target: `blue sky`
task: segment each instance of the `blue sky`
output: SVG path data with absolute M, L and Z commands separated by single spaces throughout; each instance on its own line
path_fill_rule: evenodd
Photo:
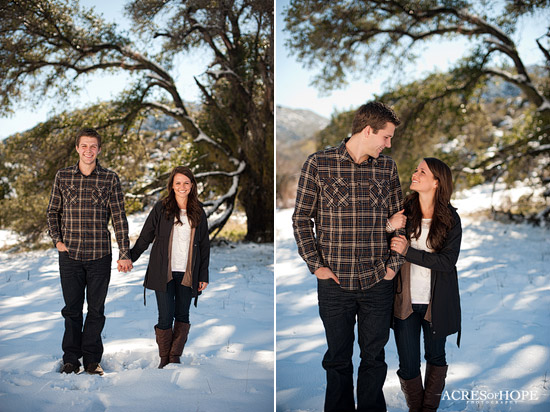
M 357 79 L 350 81 L 348 85 L 327 95 L 321 95 L 319 91 L 309 85 L 315 73 L 309 72 L 292 56 L 288 52 L 283 45 L 288 35 L 283 31 L 284 23 L 282 13 L 291 0 L 277 0 L 276 5 L 277 18 L 276 26 L 276 104 L 287 107 L 294 108 L 309 109 L 321 115 L 328 117 L 336 111 L 340 112 L 355 108 L 372 98 L 374 94 L 380 94 L 385 90 L 384 84 L 392 74 L 391 70 L 386 71 L 381 70 L 379 76 L 368 81 L 364 79 Z M 403 68 L 407 73 L 407 78 L 419 79 L 428 73 L 438 70 L 445 71 L 469 48 L 464 40 L 432 42 L 424 48 L 423 56 L 407 67 Z M 534 40 L 544 34 L 550 17 L 549 11 L 530 18 L 524 18 L 518 22 L 519 26 L 514 40 L 520 40 L 518 49 L 525 64 L 541 63 L 544 59 Z

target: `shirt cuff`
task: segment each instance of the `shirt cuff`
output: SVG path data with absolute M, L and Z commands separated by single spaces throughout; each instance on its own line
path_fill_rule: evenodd
M 317 270 L 320 268 L 326 266 L 322 264 L 321 261 L 313 261 L 315 262 L 308 263 L 308 267 L 311 273 L 314 274 L 316 270 Z
M 404 261 L 404 256 L 400 255 L 395 252 L 395 255 L 390 256 L 389 260 L 388 261 L 387 268 L 391 268 L 396 273 L 398 272 Z
M 131 260 L 130 254 L 129 251 L 124 251 L 120 250 L 119 253 L 119 260 Z

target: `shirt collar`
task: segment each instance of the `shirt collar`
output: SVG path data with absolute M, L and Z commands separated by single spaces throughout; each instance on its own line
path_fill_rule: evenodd
M 346 144 L 349 141 L 350 137 L 347 137 L 342 141 L 337 150 L 341 162 L 348 161 L 354 163 L 355 163 L 353 159 L 347 149 Z M 378 162 L 378 159 L 370 156 L 369 155 L 368 159 L 361 163 L 360 165 L 373 163 L 375 166 Z
M 90 175 L 98 175 L 100 171 L 100 169 L 102 169 L 98 160 L 96 160 L 96 166 L 93 170 Z M 78 174 L 78 173 L 82 174 L 82 173 L 79 168 L 79 162 L 77 162 L 73 167 L 72 165 L 72 170 L 71 170 L 73 174 Z

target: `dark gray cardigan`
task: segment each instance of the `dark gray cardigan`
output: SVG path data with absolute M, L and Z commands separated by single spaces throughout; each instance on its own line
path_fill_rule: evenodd
M 453 226 L 448 234 L 442 249 L 437 252 L 429 252 L 416 249 L 409 246 L 405 256 L 407 262 L 431 269 L 431 300 L 426 317 L 430 321 L 432 335 L 438 338 L 447 336 L 458 332 L 457 345 L 460 346 L 461 330 L 461 312 L 458 279 L 456 265 L 459 255 L 462 235 L 461 220 L 455 209 L 449 206 L 454 222 Z M 399 272 L 397 277 L 396 304 L 403 296 L 406 300 L 394 306 L 394 315 L 400 318 L 402 314 L 412 313 L 412 309 L 408 307 L 410 303 L 410 293 L 407 300 L 407 294 L 403 292 L 401 274 Z M 410 232 L 407 220 L 407 234 Z
M 158 201 L 154 206 L 150 213 L 134 246 L 130 251 L 131 261 L 135 262 L 152 242 L 153 244 L 144 282 L 144 288 L 159 291 L 166 291 L 167 277 L 170 269 L 169 254 L 170 239 L 174 223 L 174 219 L 167 219 L 163 208 L 162 201 Z M 195 231 L 192 251 L 192 291 L 196 307 L 198 298 L 201 293 L 198 289 L 199 282 L 209 282 L 209 264 L 210 248 L 207 218 L 203 209 L 201 219 Z

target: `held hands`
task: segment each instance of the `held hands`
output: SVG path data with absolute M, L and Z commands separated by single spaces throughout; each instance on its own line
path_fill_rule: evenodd
M 403 209 L 391 216 L 388 220 L 392 227 L 397 230 L 405 227 L 407 218 L 404 214 L 404 209 Z
M 396 252 L 402 255 L 405 255 L 407 247 L 408 247 L 408 242 L 405 236 L 401 235 L 397 236 L 394 236 L 391 240 L 391 250 Z
M 130 259 L 122 259 L 117 261 L 117 268 L 119 272 L 121 272 L 125 273 L 131 271 L 133 267 L 132 262 Z
M 333 280 L 338 284 L 340 284 L 340 282 L 336 275 L 332 272 L 332 270 L 327 267 L 322 267 L 318 269 L 317 269 L 314 274 L 315 274 L 317 278 L 323 280 L 327 279 L 331 279 Z

